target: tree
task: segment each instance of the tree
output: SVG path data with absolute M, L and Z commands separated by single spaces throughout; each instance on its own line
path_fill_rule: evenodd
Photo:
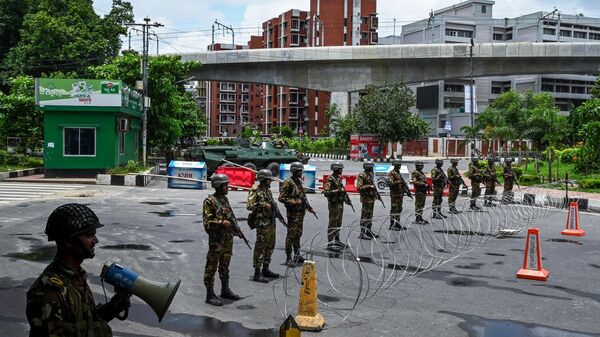
M 34 86 L 34 82 L 33 78 L 25 76 L 20 76 L 10 80 L 11 89 L 8 95 L 4 94 L 0 92 L 0 113 L 1 119 L 5 121 L 0 124 L 0 135 L 5 139 L 5 137 L 17 137 L 21 139 L 20 147 L 16 148 L 18 152 L 24 152 L 28 149 L 35 151 L 40 148 L 41 142 L 43 139 L 43 115 L 41 111 L 35 109 Z
M 493 144 L 497 139 L 502 146 L 509 140 L 515 139 L 516 134 L 515 129 L 508 125 L 505 117 L 501 111 L 492 106 L 490 106 L 480 114 L 477 117 L 475 121 L 475 129 L 484 131 L 481 135 L 482 139 L 488 141 L 491 150 Z
M 287 138 L 292 138 L 296 136 L 296 132 L 293 129 L 286 125 L 285 125 L 281 127 L 277 126 L 272 127 L 269 131 L 272 134 L 278 134 L 282 137 Z
M 161 55 L 154 57 L 149 57 L 148 89 L 151 100 L 151 106 L 148 112 L 148 145 L 162 149 L 166 149 L 174 145 L 180 137 L 198 135 L 202 133 L 205 127 L 204 119 L 200 116 L 200 109 L 190 94 L 184 92 L 182 83 L 176 84 L 186 78 L 188 73 L 201 65 L 197 62 L 182 62 L 180 56 Z M 106 78 L 121 79 L 126 84 L 133 87 L 136 80 L 141 80 L 140 69 L 141 56 L 136 53 L 132 52 L 125 52 L 122 56 L 115 58 L 111 63 L 90 68 L 89 71 L 98 79 Z
M 580 160 L 576 161 L 578 169 L 587 173 L 598 170 L 600 167 L 600 136 L 600 96 L 593 94 L 591 98 L 572 111 L 570 118 L 570 129 L 575 130 L 573 142 L 583 142 L 583 146 L 580 155 Z M 600 86 L 598 83 L 594 89 L 598 90 Z
M 121 47 L 120 36 L 126 34 L 127 30 L 123 23 L 133 20 L 132 6 L 128 3 L 118 0 L 113 0 L 113 6 L 111 12 L 102 19 L 95 13 L 90 0 L 39 0 L 32 1 L 27 13 L 23 18 L 20 33 L 20 39 L 8 52 L 2 63 L 2 68 L 7 69 L 6 74 L 12 76 L 24 74 L 36 77 L 56 71 L 75 72 L 82 77 L 87 77 L 85 71 L 88 66 L 99 65 L 117 55 Z
M 20 30 L 25 14 L 27 13 L 28 7 L 22 0 L 4 0 L 0 2 L 0 62 L 9 50 L 18 43 L 20 36 L 19 30 Z
M 382 89 L 372 86 L 367 87 L 367 94 L 361 97 L 358 104 L 351 112 L 352 116 L 349 120 L 353 123 L 357 132 L 362 133 L 378 134 L 381 146 L 389 142 L 406 142 L 424 137 L 429 131 L 429 123 L 409 110 L 415 105 L 415 98 L 411 90 L 401 80 Z
M 546 146 L 550 146 L 560 141 L 564 138 L 567 127 L 567 118 L 559 114 L 559 110 L 555 107 L 554 98 L 548 92 L 544 92 L 533 95 L 530 106 L 526 109 L 526 114 L 524 134 L 532 140 L 536 148 L 540 149 Z

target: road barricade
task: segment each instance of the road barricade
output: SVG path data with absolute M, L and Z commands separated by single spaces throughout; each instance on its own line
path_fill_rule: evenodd
M 216 169 L 215 174 L 224 174 L 228 176 L 230 186 L 236 186 L 248 188 L 252 187 L 256 179 L 256 172 L 240 167 L 221 166 Z M 232 187 L 230 188 L 234 189 L 237 187 Z
M 348 193 L 358 193 L 358 191 L 356 186 L 356 182 L 357 176 L 355 175 L 341 175 L 340 178 L 345 188 Z M 322 181 L 322 185 L 319 189 L 323 190 L 328 178 L 331 175 L 324 175 L 322 179 L 318 180 Z

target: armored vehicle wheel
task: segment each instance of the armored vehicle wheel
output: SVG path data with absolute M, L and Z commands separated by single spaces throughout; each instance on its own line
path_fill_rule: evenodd
M 279 175 L 279 164 L 275 162 L 271 162 L 265 167 L 272 172 L 274 177 L 278 177 Z
M 254 171 L 257 171 L 257 168 L 255 164 L 251 162 L 245 162 L 243 165 L 243 166 L 248 168 Z

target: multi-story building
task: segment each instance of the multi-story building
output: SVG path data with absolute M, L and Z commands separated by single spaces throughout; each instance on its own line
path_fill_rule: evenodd
M 240 84 L 221 82 L 213 82 L 207 86 L 207 118 L 209 125 L 208 136 L 237 136 L 244 125 L 252 126 L 264 134 L 268 134 L 273 126 L 288 126 L 300 134 L 311 136 L 318 136 L 327 126 L 326 110 L 331 100 L 331 93 L 327 92 L 280 86 L 252 84 Z M 235 49 L 280 48 L 377 44 L 377 36 L 378 20 L 376 14 L 376 0 L 312 0 L 309 12 L 293 9 L 262 23 L 263 36 L 252 36 L 247 46 L 235 46 Z M 233 49 L 232 45 L 217 44 L 211 49 L 215 51 Z
M 546 42 L 571 42 L 596 41 L 600 40 L 600 19 L 586 17 L 582 15 L 564 15 L 556 10 L 552 12 L 539 12 L 508 19 L 492 19 L 494 1 L 482 0 L 470 0 L 432 12 L 428 18 L 402 26 L 401 44 L 434 43 L 457 43 L 470 44 L 472 38 L 475 43 Z M 533 74 L 515 76 L 476 78 L 473 97 L 475 113 L 482 111 L 502 93 L 511 89 L 519 91 L 530 89 L 536 92 L 546 91 L 552 93 L 556 101 L 556 106 L 566 115 L 572 105 L 576 106 L 588 98 L 597 77 L 589 75 L 567 75 Z M 453 136 L 462 136 L 461 126 L 470 125 L 470 79 L 444 80 L 412 86 L 417 95 L 417 107 L 422 117 L 428 120 L 433 126 L 431 136 L 435 137 L 446 134 Z

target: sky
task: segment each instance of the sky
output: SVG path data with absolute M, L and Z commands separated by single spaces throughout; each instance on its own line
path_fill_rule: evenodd
M 261 35 L 260 27 L 262 23 L 290 9 L 309 10 L 311 0 L 128 0 L 132 3 L 136 22 L 142 22 L 143 17 L 149 17 L 151 21 L 165 25 L 152 31 L 157 35 L 151 37 L 150 50 L 151 54 L 157 53 L 157 40 L 159 54 L 206 51 L 207 46 L 211 44 L 212 36 L 212 26 L 216 19 L 222 24 L 233 28 L 235 35 L 235 43 L 246 45 L 251 35 Z M 395 18 L 396 35 L 400 35 L 401 26 L 428 17 L 430 11 L 440 9 L 461 2 L 460 0 L 378 0 L 377 9 L 379 20 L 379 37 L 393 35 Z M 596 0 L 496 0 L 493 10 L 493 18 L 514 17 L 541 11 L 551 11 L 556 7 L 561 13 L 574 15 L 582 13 L 588 17 L 600 17 L 600 1 Z M 110 11 L 112 0 L 93 0 L 94 9 L 101 17 Z M 232 34 L 217 30 L 215 36 L 215 43 L 232 43 Z M 133 32 L 131 38 L 131 49 L 141 50 L 142 34 Z M 125 37 L 123 45 L 125 49 L 129 47 L 129 39 Z

